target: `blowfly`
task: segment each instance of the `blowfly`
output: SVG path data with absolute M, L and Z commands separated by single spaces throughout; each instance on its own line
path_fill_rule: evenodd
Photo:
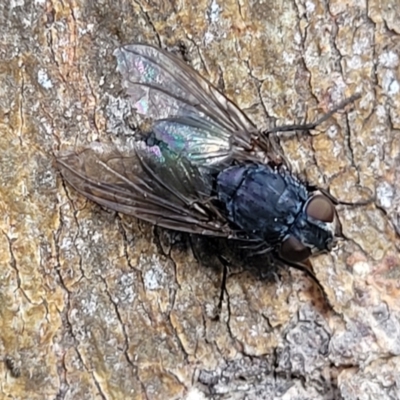
M 304 182 L 294 175 L 285 161 L 274 152 L 268 135 L 274 132 L 300 129 L 307 130 L 312 129 L 339 109 L 355 100 L 357 96 L 347 100 L 313 124 L 275 128 L 261 133 L 245 114 L 215 87 L 180 59 L 169 52 L 144 44 L 134 44 L 119 48 L 114 52 L 125 91 L 137 113 L 152 121 L 151 131 L 146 137 L 140 136 L 134 142 L 122 147 L 95 142 L 80 150 L 60 153 L 57 160 L 63 177 L 76 190 L 94 202 L 121 213 L 130 215 L 162 227 L 194 234 L 223 237 L 248 243 L 252 247 L 292 266 L 297 266 L 313 255 L 331 250 L 340 233 L 340 225 L 335 207 L 336 202 L 328 193 Z

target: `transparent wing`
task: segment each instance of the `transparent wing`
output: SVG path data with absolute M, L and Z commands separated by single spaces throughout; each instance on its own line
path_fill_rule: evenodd
M 187 154 L 191 152 L 192 146 L 196 148 L 196 162 L 203 165 L 218 164 L 229 159 L 251 159 L 251 151 L 258 146 L 264 151 L 268 149 L 267 143 L 256 136 L 257 132 L 256 128 L 243 112 L 212 85 L 184 62 L 175 56 L 161 49 L 142 44 L 134 44 L 119 48 L 114 52 L 118 65 L 118 70 L 122 76 L 122 84 L 138 113 L 142 114 L 154 120 L 166 120 L 175 124 L 191 126 L 200 125 L 204 127 L 185 135 L 181 131 L 180 140 L 185 143 Z M 201 140 L 201 149 L 197 146 Z M 166 139 L 163 135 L 161 140 Z M 171 136 L 167 131 L 167 136 Z
M 117 49 L 115 53 L 123 86 L 138 112 L 153 120 L 152 131 L 147 138 L 121 148 L 95 143 L 79 151 L 61 153 L 57 160 L 64 178 L 78 191 L 90 199 L 113 210 L 139 218 L 164 227 L 188 232 L 248 240 L 247 236 L 230 225 L 213 193 L 213 187 L 216 173 L 234 161 L 259 160 L 252 154 L 261 148 L 256 128 L 240 109 L 197 73 L 178 58 L 163 50 L 146 45 L 136 44 Z
M 102 144 L 96 142 L 79 151 L 72 151 L 59 154 L 57 161 L 64 179 L 76 190 L 91 200 L 110 209 L 145 220 L 163 227 L 193 233 L 234 238 L 243 236 L 241 232 L 235 232 L 210 198 L 212 178 L 201 172 L 184 158 L 179 158 L 167 149 L 162 149 L 157 146 L 148 146 L 143 142 L 137 142 L 130 148 L 125 147 L 120 149 L 115 146 Z

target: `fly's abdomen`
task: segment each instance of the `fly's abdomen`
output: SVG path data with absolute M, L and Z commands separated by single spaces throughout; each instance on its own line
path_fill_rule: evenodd
M 219 173 L 217 180 L 217 190 L 219 199 L 225 204 L 229 219 L 236 225 L 250 234 L 261 238 L 271 243 L 283 239 L 298 215 L 307 199 L 307 189 L 295 177 L 288 172 L 280 171 L 266 165 L 248 164 L 228 168 Z

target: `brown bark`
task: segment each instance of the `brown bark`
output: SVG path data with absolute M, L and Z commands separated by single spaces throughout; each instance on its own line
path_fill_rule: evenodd
M 194 399 L 213 398 L 256 399 L 370 399 L 399 398 L 400 312 L 399 292 L 400 172 L 400 7 L 397 0 L 347 1 L 185 1 L 181 2 L 77 1 L 7 1 L 0 4 L 0 246 L 0 354 L 1 398 L 42 399 Z M 279 141 L 294 169 L 344 201 L 359 201 L 376 193 L 376 202 L 366 206 L 339 208 L 346 240 L 333 253 L 312 259 L 313 267 L 335 311 L 328 308 L 308 278 L 297 271 L 279 271 L 277 280 L 262 280 L 246 269 L 246 259 L 227 276 L 226 291 L 219 320 L 213 318 L 220 294 L 221 268 L 209 268 L 195 259 L 188 236 L 172 234 L 105 210 L 84 199 L 64 185 L 54 163 L 55 151 L 95 140 L 107 140 L 107 135 L 127 135 L 127 111 L 122 100 L 112 52 L 116 45 L 139 41 L 159 45 L 184 55 L 186 60 L 242 107 L 261 128 L 273 122 L 266 116 L 277 118 L 276 124 L 312 121 L 343 98 L 358 92 L 363 96 L 348 113 L 338 113 L 309 135 L 282 134 Z

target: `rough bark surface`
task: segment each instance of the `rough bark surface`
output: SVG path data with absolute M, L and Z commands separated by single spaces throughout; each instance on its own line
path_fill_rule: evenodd
M 125 0 L 84 1 L 8 0 L 0 2 L 0 211 L 0 397 L 20 399 L 319 399 L 400 399 L 400 238 L 400 6 L 398 0 L 240 1 L 135 1 Z M 259 276 L 249 271 L 250 257 L 229 268 L 220 317 L 214 319 L 220 292 L 223 267 L 207 268 L 206 258 L 213 258 L 213 245 L 194 251 L 196 238 L 167 232 L 103 209 L 80 196 L 64 184 L 53 162 L 56 151 L 95 140 L 107 140 L 112 135 L 129 135 L 129 111 L 122 96 L 112 53 L 116 45 L 139 41 L 155 44 L 181 54 L 188 63 L 217 85 L 261 127 L 313 120 L 347 96 L 360 92 L 362 98 L 346 112 L 336 114 L 311 134 L 280 134 L 280 144 L 295 170 L 344 201 L 357 201 L 377 196 L 371 205 L 339 208 L 346 240 L 330 254 L 312 259 L 313 267 L 334 309 L 329 308 L 311 280 L 297 271 L 278 270 L 275 279 L 261 279 L 269 267 L 261 263 Z

